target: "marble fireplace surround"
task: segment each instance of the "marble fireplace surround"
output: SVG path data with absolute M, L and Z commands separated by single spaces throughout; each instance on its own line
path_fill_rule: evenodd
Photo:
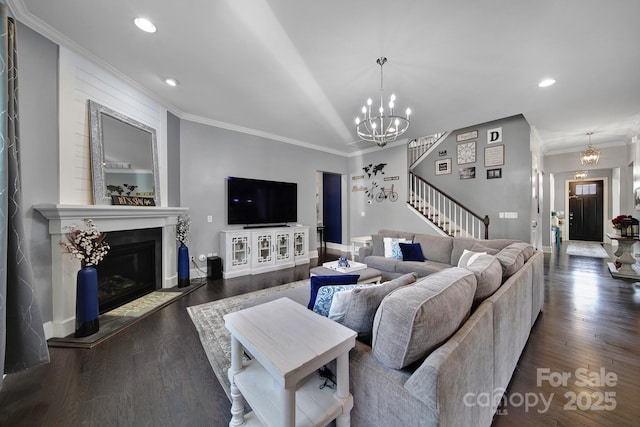
M 177 249 L 175 228 L 178 216 L 187 212 L 189 208 L 175 207 L 141 207 L 131 206 L 42 204 L 34 206 L 49 222 L 49 231 L 51 239 L 52 279 L 52 321 L 45 323 L 46 338 L 57 337 L 65 337 L 74 332 L 75 325 L 76 275 L 81 263 L 62 251 L 59 243 L 65 236 L 70 226 L 75 225 L 82 228 L 84 219 L 89 218 L 93 220 L 100 231 L 107 232 L 162 227 L 162 277 L 161 284 L 164 289 L 177 286 Z

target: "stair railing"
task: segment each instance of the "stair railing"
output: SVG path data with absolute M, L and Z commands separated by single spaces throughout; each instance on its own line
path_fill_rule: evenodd
M 471 237 L 479 239 L 489 239 L 488 229 L 490 222 L 488 215 L 481 216 L 475 213 L 456 200 L 414 173 L 409 171 L 410 193 L 409 204 L 419 213 L 445 233 L 452 236 Z
M 432 147 L 438 142 L 443 139 L 447 132 L 442 132 L 435 134 L 418 138 L 417 138 L 409 142 L 408 149 L 409 160 L 408 163 L 411 167 L 415 166 L 426 154 L 429 150 Z

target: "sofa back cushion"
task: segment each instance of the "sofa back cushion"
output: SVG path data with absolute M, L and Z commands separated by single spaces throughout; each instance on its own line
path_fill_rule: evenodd
M 503 274 L 503 282 L 520 269 L 529 258 L 533 255 L 534 251 L 533 247 L 530 244 L 522 242 L 514 242 L 501 250 L 496 256 L 502 266 Z
M 483 240 L 471 238 L 459 237 L 453 237 L 453 248 L 450 253 L 451 259 L 447 262 L 452 265 L 457 265 L 460 257 L 463 253 L 464 249 L 471 250 L 477 252 L 484 252 L 491 253 L 486 249 L 480 250 L 477 246 L 474 250 L 474 245 L 479 244 L 487 248 L 500 250 L 512 243 L 517 242 L 517 240 L 509 239 L 503 239 Z
M 424 257 L 428 260 L 447 264 L 456 265 L 450 263 L 451 257 L 451 253 L 453 246 L 453 238 L 446 236 L 439 236 L 423 234 L 416 234 L 412 242 L 420 244 Z
M 384 283 L 379 286 L 355 289 L 352 291 L 350 299 L 343 322 L 343 325 L 355 331 L 362 337 L 371 335 L 375 314 L 384 297 L 397 288 L 411 284 L 415 282 L 417 278 L 415 274 L 409 273 L 392 280 Z
M 393 369 L 401 369 L 418 360 L 423 358 L 454 334 L 469 315 L 476 288 L 476 281 L 474 273 L 462 268 L 454 267 L 428 276 L 412 285 L 396 289 L 384 298 L 375 315 L 372 333 L 372 349 L 374 357 L 382 364 Z
M 477 284 L 473 302 L 473 308 L 480 304 L 483 300 L 494 293 L 500 286 L 502 282 L 502 267 L 499 261 L 495 256 L 489 255 L 480 255 L 471 263 L 464 267 L 475 274 Z

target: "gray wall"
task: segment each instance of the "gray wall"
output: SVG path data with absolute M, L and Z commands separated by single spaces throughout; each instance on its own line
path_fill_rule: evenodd
M 20 128 L 20 147 L 21 175 L 23 194 L 23 207 L 26 232 L 28 236 L 34 275 L 34 281 L 43 320 L 48 321 L 52 319 L 51 294 L 51 245 L 48 229 L 48 221 L 37 211 L 32 208 L 34 204 L 58 202 L 58 178 L 59 174 L 58 159 L 58 110 L 57 75 L 58 46 L 18 22 L 18 73 Z
M 469 209 L 481 216 L 489 215 L 490 219 L 489 238 L 511 238 L 526 241 L 530 241 L 531 209 L 531 192 L 530 187 L 532 158 L 530 148 L 530 126 L 523 116 L 519 115 L 453 131 L 430 155 L 415 168 L 415 172 L 424 179 L 463 204 Z M 502 127 L 503 141 L 505 158 L 504 165 L 495 167 L 502 169 L 502 179 L 487 179 L 484 164 L 484 150 L 487 145 L 487 129 Z M 456 165 L 456 135 L 478 129 L 478 136 L 476 144 L 476 163 Z M 435 160 L 451 158 L 452 174 L 435 176 Z M 476 175 L 474 179 L 460 179 L 458 174 L 459 168 L 476 166 Z M 518 219 L 499 219 L 499 212 L 518 212 Z M 439 156 L 438 151 L 447 150 L 447 155 Z
M 219 253 L 219 230 L 242 227 L 227 225 L 226 210 L 226 177 L 233 176 L 298 183 L 298 223 L 310 227 L 310 250 L 317 249 L 316 220 L 316 171 L 325 171 L 343 175 L 347 173 L 348 158 L 276 141 L 183 120 L 180 125 L 180 206 L 189 207 L 192 221 L 192 231 L 189 244 L 190 255 Z M 209 215 L 214 219 L 212 223 L 206 222 Z
M 348 189 L 351 202 L 349 219 L 350 223 L 351 237 L 364 236 L 374 234 L 380 229 L 389 229 L 430 234 L 436 234 L 435 230 L 407 207 L 408 180 L 407 149 L 406 145 L 387 148 L 355 157 L 351 157 L 349 161 L 349 177 Z M 392 183 L 399 199 L 395 202 L 387 200 L 380 202 L 370 198 L 362 191 L 353 191 L 354 187 L 365 187 L 370 188 L 374 182 L 380 187 L 388 188 Z M 384 175 L 378 174 L 369 178 L 363 168 L 369 165 L 377 165 L 385 162 Z M 394 177 L 399 176 L 398 180 L 384 181 L 384 177 Z M 351 179 L 364 175 L 364 179 Z M 379 190 L 374 190 L 374 196 Z M 365 216 L 361 216 L 364 211 Z

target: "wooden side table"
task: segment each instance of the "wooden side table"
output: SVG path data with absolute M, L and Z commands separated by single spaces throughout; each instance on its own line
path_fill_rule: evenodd
M 619 236 L 615 234 L 607 233 L 609 239 L 618 241 L 619 247 L 614 254 L 618 257 L 618 261 L 622 264 L 620 268 L 616 268 L 613 263 L 609 263 L 609 269 L 613 277 L 624 278 L 638 279 L 640 276 L 632 267 L 636 262 L 636 261 L 632 254 L 633 249 L 632 248 L 634 244 L 640 240 L 639 238 Z
M 309 310 L 305 307 L 287 298 L 280 299 L 225 315 L 225 325 L 231 333 L 231 366 L 228 373 L 231 385 L 232 406 L 230 426 L 259 425 L 291 427 L 305 425 L 313 426 L 326 424 L 335 419 L 338 427 L 350 426 L 350 412 L 353 406 L 353 398 L 349 391 L 349 350 L 355 346 L 355 332 Z M 324 381 L 316 374 L 319 369 L 334 359 L 336 360 L 336 391 L 320 387 Z M 243 396 L 254 411 L 244 416 Z M 243 365 L 242 359 L 243 349 L 254 359 Z

